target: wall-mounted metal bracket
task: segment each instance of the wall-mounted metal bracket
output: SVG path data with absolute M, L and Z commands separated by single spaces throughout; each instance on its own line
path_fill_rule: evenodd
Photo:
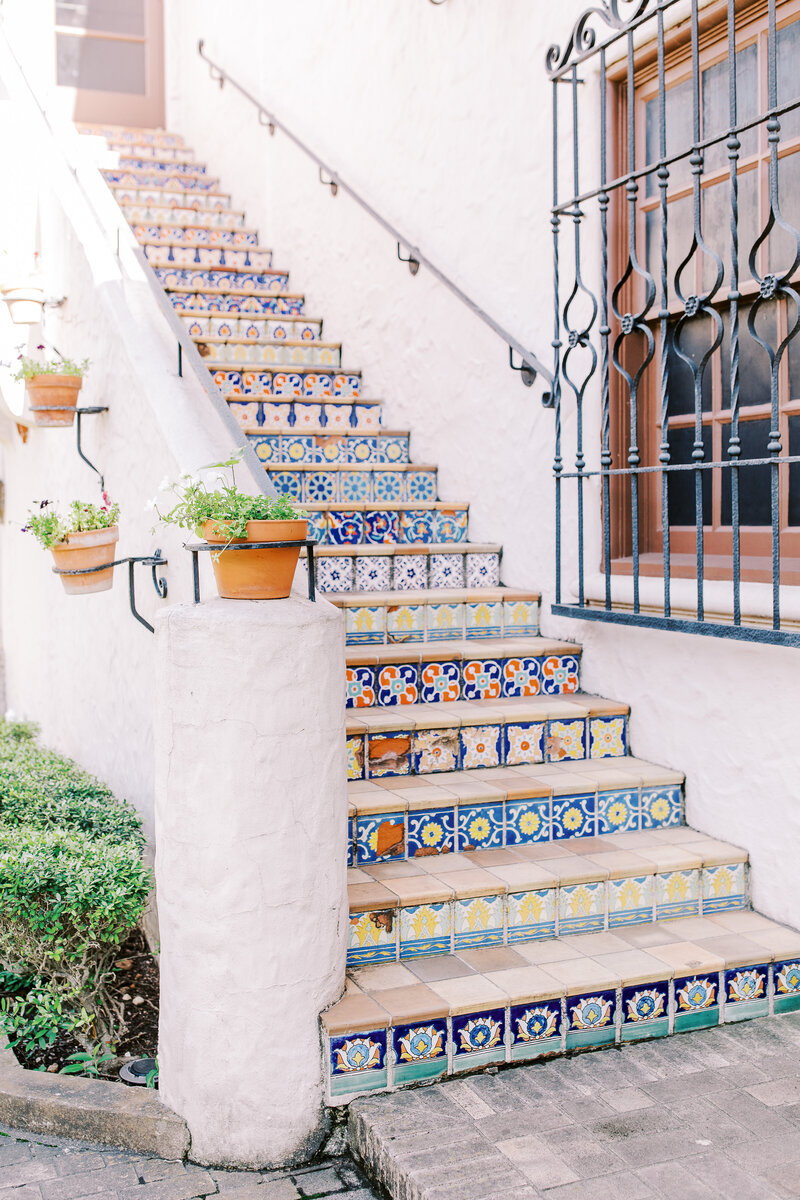
M 82 416 L 98 414 L 109 411 L 107 406 L 91 406 L 74 408 L 70 406 L 32 406 L 30 412 L 67 412 L 76 414 L 77 419 L 76 426 L 76 442 L 78 455 L 99 477 L 101 490 L 104 486 L 104 476 L 94 465 L 82 451 Z M 51 426 L 51 428 L 59 428 L 59 426 Z
M 397 242 L 397 256 L 400 261 L 408 264 L 410 272 L 414 277 L 418 273 L 420 266 L 420 262 L 419 258 L 415 256 L 413 248 L 409 247 L 409 253 L 408 257 L 404 257 L 401 252 L 402 242 Z
M 509 347 L 509 364 L 512 370 L 519 372 L 521 380 L 526 387 L 531 387 L 535 381 L 537 373 L 535 369 L 523 358 L 520 364 L 516 365 L 514 361 L 514 351 L 513 347 Z
M 151 556 L 131 556 L 90 568 L 74 569 L 67 570 L 62 568 L 52 567 L 53 574 L 70 576 L 91 574 L 110 569 L 118 565 L 128 564 L 129 601 L 131 612 L 135 619 L 153 634 L 154 628 L 138 611 L 136 606 L 134 565 L 139 564 L 150 566 L 152 570 L 152 581 L 157 594 L 162 599 L 166 598 L 168 591 L 166 577 L 157 575 L 158 568 L 168 565 L 168 560 L 163 557 L 160 549 L 156 549 Z
M 320 183 L 330 188 L 331 195 L 335 197 L 338 191 L 338 180 L 334 177 L 325 178 L 324 168 L 320 165 L 318 174 Z
M 311 602 L 316 601 L 316 587 L 314 549 L 317 541 L 301 539 L 297 540 L 266 542 L 199 543 L 185 544 L 185 548 L 192 553 L 194 604 L 200 603 L 199 562 L 198 557 L 199 552 L 216 552 L 245 551 L 259 549 L 271 549 L 305 547 L 307 552 L 308 597 Z
M 276 132 L 276 127 L 274 122 L 266 111 L 262 109 L 259 109 L 258 114 L 258 120 L 260 125 L 268 128 L 271 136 L 274 136 Z

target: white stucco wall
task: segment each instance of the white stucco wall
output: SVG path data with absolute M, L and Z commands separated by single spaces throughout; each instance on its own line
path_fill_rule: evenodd
M 138 610 L 151 621 L 159 607 L 191 598 L 191 561 L 181 544 L 188 539 L 181 530 L 157 528 L 156 514 L 145 507 L 163 480 L 231 455 L 236 445 L 196 377 L 177 378 L 177 348 L 145 279 L 127 252 L 119 260 L 26 91 L 4 46 L 0 45 L 0 74 L 7 94 L 0 104 L 0 148 L 5 162 L 25 164 L 19 175 L 6 171 L 0 186 L 3 244 L 22 262 L 37 248 L 48 296 L 67 298 L 60 308 L 46 310 L 44 336 L 66 356 L 92 361 L 79 404 L 109 406 L 106 414 L 84 417 L 83 451 L 104 472 L 107 491 L 122 506 L 117 557 L 148 554 L 160 546 L 167 558 L 168 598 L 157 599 L 149 568 L 136 567 Z M 51 570 L 52 556 L 21 530 L 32 502 L 47 498 L 64 506 L 73 498 L 100 502 L 99 481 L 77 455 L 75 428 L 30 428 L 24 443 L 14 424 L 20 398 L 5 374 L 0 389 L 0 470 L 4 488 L 4 510 L 0 519 L 0 582 L 5 704 L 15 715 L 39 722 L 44 742 L 73 757 L 139 808 L 150 844 L 153 838 L 153 781 L 154 637 L 129 614 L 127 566 L 117 567 L 112 591 L 86 597 L 67 596 Z M 0 357 L 7 362 L 42 340 L 42 327 L 11 326 L 3 304 Z M 214 595 L 208 563 L 203 564 L 205 595 Z
M 243 99 L 211 82 L 195 46 L 204 37 L 207 52 L 266 104 L 524 344 L 546 357 L 552 332 L 549 205 L 551 196 L 550 93 L 543 60 L 549 42 L 565 40 L 583 2 L 567 0 L 557 7 L 527 0 L 448 0 L 440 6 L 405 0 L 308 0 L 288 5 L 229 0 L 223 14 L 213 0 L 167 0 L 168 123 L 197 148 L 292 272 L 292 288 L 307 293 L 309 313 L 325 316 L 325 335 L 344 341 L 346 363 L 363 367 L 366 393 L 384 399 L 386 425 L 412 428 L 414 459 L 439 463 L 442 497 L 469 500 L 471 537 L 504 542 L 503 581 L 543 589 L 543 629 L 583 642 L 586 687 L 633 703 L 633 747 L 638 754 L 687 771 L 687 816 L 698 828 L 750 848 L 755 903 L 768 914 L 797 924 L 798 888 L 793 863 L 799 842 L 796 790 L 800 764 L 795 714 L 800 696 L 798 651 L 564 620 L 548 615 L 553 595 L 553 414 L 540 408 L 538 384 L 529 392 L 507 368 L 504 346 L 422 270 L 415 279 L 397 262 L 393 242 L 348 200 L 318 185 L 315 168 L 279 134 L 272 139 Z M 600 559 L 596 496 L 587 488 L 588 567 L 596 571 Z M 597 400 L 589 398 L 586 433 L 588 446 L 597 447 Z

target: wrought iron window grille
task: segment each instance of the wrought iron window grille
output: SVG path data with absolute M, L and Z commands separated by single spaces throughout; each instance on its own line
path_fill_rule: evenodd
M 128 564 L 129 603 L 131 612 L 135 619 L 153 634 L 155 628 L 138 611 L 136 603 L 134 566 L 138 564 L 151 567 L 153 585 L 159 598 L 166 599 L 168 589 L 166 577 L 157 574 L 158 570 L 167 565 L 168 560 L 164 558 L 160 549 L 156 549 L 151 556 L 130 556 L 89 568 L 71 569 L 52 567 L 53 574 L 71 576 L 92 574 L 111 569 L 118 565 Z
M 701 39 L 705 32 L 698 0 L 691 0 L 688 27 L 691 134 L 677 150 L 668 109 L 668 53 L 676 43 L 664 15 L 681 0 L 604 0 L 581 13 L 563 47 L 551 45 L 545 60 L 552 87 L 554 357 L 555 613 L 566 616 L 800 646 L 800 634 L 781 625 L 781 556 L 790 494 L 800 496 L 800 454 L 785 453 L 783 371 L 788 379 L 788 347 L 800 329 L 800 296 L 797 289 L 800 234 L 780 211 L 781 120 L 800 107 L 800 99 L 778 97 L 778 33 L 778 14 L 800 20 L 796 5 L 764 3 L 767 106 L 755 116 L 741 105 L 737 34 L 754 16 L 732 0 L 718 7 L 725 51 L 719 61 L 724 91 L 724 127 L 708 133 Z M 769 474 L 768 554 L 771 607 L 769 629 L 746 624 L 742 616 L 742 509 L 759 468 Z M 730 506 L 731 624 L 706 620 L 705 579 L 709 482 L 717 477 Z M 678 493 L 693 510 L 694 616 L 672 614 L 673 530 L 670 507 Z M 642 489 L 653 475 L 660 478 L 660 497 L 651 504 L 660 517 L 659 565 L 665 591 L 658 613 L 640 600 Z M 768 382 L 768 432 L 758 453 L 746 446 L 742 376 L 745 337 L 757 347 Z M 739 163 L 746 134 L 765 129 L 756 169 L 765 179 L 761 227 L 748 245 L 743 240 Z M 586 597 L 586 485 L 599 482 L 604 599 Z M 727 245 L 722 255 L 709 232 L 706 158 L 723 146 L 727 163 L 720 180 L 727 185 Z M 684 188 L 691 205 L 691 241 L 676 263 L 670 242 L 668 194 L 674 174 L 686 163 L 690 171 Z M 721 453 L 708 452 L 706 397 L 713 369 L 723 371 L 730 394 Z M 633 601 L 626 609 L 612 603 L 613 547 L 625 507 Z M 637 77 L 644 54 L 650 54 L 655 120 L 647 129 L 658 150 L 642 163 L 643 122 L 638 108 Z M 691 373 L 684 424 L 692 438 L 688 459 L 681 462 L 674 437 L 677 369 Z M 564 598 L 566 522 L 576 529 L 577 603 Z M 599 404 L 590 414 L 599 429 L 598 465 L 587 466 L 585 428 L 588 406 Z M 793 249 L 775 266 L 772 238 L 779 230 Z M 648 245 L 642 233 L 642 199 L 658 227 Z M 580 184 L 587 160 L 598 177 L 597 186 L 582 190 Z M 770 334 L 768 305 L 779 302 L 785 315 Z M 608 170 L 615 133 L 624 169 Z M 600 121 L 596 149 L 586 132 L 592 116 Z M 609 113 L 613 85 L 619 87 L 620 113 Z M 655 399 L 648 429 L 645 387 Z M 562 195 L 562 162 L 565 158 L 568 196 Z M 693 479 L 693 493 L 680 491 L 688 474 Z M 564 220 L 573 226 L 568 243 L 561 233 Z M 641 443 L 660 426 L 660 440 Z M 574 470 L 565 458 L 574 451 Z
M 190 551 L 192 555 L 193 587 L 194 603 L 198 605 L 201 601 L 198 554 L 202 552 L 225 553 L 233 551 L 241 551 L 246 552 L 252 550 L 290 548 L 298 547 L 306 549 L 307 579 L 308 600 L 316 602 L 316 583 L 314 549 L 317 544 L 315 540 L 302 539 L 282 541 L 237 543 L 233 542 L 227 544 L 213 543 L 197 543 L 185 544 L 184 548 Z

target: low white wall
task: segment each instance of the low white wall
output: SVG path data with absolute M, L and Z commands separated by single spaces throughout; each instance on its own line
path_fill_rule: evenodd
M 346 792 L 343 617 L 331 605 L 294 598 L 269 603 L 217 600 L 200 606 L 182 605 L 160 615 L 157 628 L 156 865 L 162 950 L 159 1061 L 161 1099 L 186 1119 L 191 1135 L 193 1161 L 253 1169 L 306 1160 L 317 1152 L 326 1128 L 323 1106 L 323 1070 L 318 1015 L 342 993 L 346 945 Z
M 393 242 L 343 195 L 334 199 L 317 181 L 315 168 L 279 134 L 272 139 L 242 98 L 210 81 L 195 44 L 204 37 L 208 53 L 270 107 L 520 340 L 545 357 L 552 337 L 550 86 L 543 65 L 548 44 L 565 43 L 584 0 L 567 0 L 556 8 L 515 0 L 488 6 L 480 0 L 449 0 L 440 6 L 404 0 L 304 0 L 304 4 L 255 6 L 246 0 L 228 0 L 223 17 L 213 0 L 167 0 L 168 123 L 187 137 L 291 270 L 293 289 L 307 292 L 309 312 L 325 316 L 327 336 L 344 339 L 346 363 L 363 367 L 366 391 L 385 400 L 385 424 L 411 428 L 414 459 L 439 463 L 442 497 L 469 500 L 471 537 L 504 542 L 503 581 L 543 589 L 543 629 L 584 642 L 585 684 L 596 692 L 632 701 L 634 751 L 687 772 L 688 818 L 699 828 L 744 845 L 752 852 L 754 901 L 772 916 L 797 922 L 794 861 L 798 829 L 795 781 L 800 768 L 796 729 L 799 652 L 553 618 L 553 414 L 539 407 L 539 386 L 528 392 L 508 369 L 503 345 L 422 271 L 414 280 L 396 260 Z M 597 492 L 587 489 L 587 569 L 596 571 L 600 558 Z M 598 401 L 587 396 L 585 437 L 590 451 L 598 445 Z M 566 579 L 574 575 L 572 530 L 565 524 Z M 569 414 L 565 414 L 565 464 L 574 461 Z M 569 234 L 562 239 L 564 279 L 568 278 Z

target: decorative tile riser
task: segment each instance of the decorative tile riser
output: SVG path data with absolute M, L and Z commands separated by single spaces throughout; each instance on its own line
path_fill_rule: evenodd
M 316 435 L 310 434 L 282 434 L 250 435 L 248 439 L 260 460 L 267 466 L 284 463 L 318 463 L 322 464 L 367 463 L 409 463 L 409 435 L 345 436 L 321 433 Z
M 157 174 L 148 166 L 146 170 L 129 168 L 102 171 L 103 177 L 111 188 L 142 189 L 165 191 L 207 191 L 218 192 L 219 179 L 204 176 L 198 177 L 177 173 L 171 173 L 167 175 Z
M 322 592 L 412 590 L 435 588 L 496 588 L 499 584 L 499 554 L 480 553 L 471 555 L 436 553 L 432 554 L 395 554 L 364 556 L 319 556 L 316 561 L 317 585 Z
M 184 145 L 182 136 L 162 130 L 151 130 L 82 122 L 78 122 L 78 129 L 80 133 L 90 136 L 103 137 L 107 142 L 111 142 L 128 148 L 132 145 L 163 146 L 179 148 Z
M 430 775 L 483 767 L 512 766 L 626 756 L 628 749 L 627 717 L 622 716 L 533 721 L 509 719 L 503 722 L 441 728 L 421 728 L 413 730 L 402 726 L 402 709 L 398 706 L 398 730 L 347 734 L 347 780 L 374 779 L 412 775 Z
M 308 508 L 309 536 L 315 538 L 319 545 L 403 545 L 458 544 L 468 541 L 468 510 L 452 508 L 438 511 L 420 510 L 336 510 L 320 511 Z M 418 581 L 426 571 L 427 564 L 414 562 L 410 556 L 406 572 L 405 590 L 425 585 Z M 286 481 L 274 479 L 283 472 L 271 472 L 270 476 L 279 492 L 294 495 L 293 485 L 286 487 Z M 404 565 L 399 563 L 398 573 Z
M 245 431 L 253 433 L 273 427 L 296 428 L 298 432 L 308 429 L 311 434 L 324 430 L 330 434 L 355 430 L 366 433 L 377 432 L 381 422 L 379 405 L 354 403 L 349 401 L 336 402 L 332 399 L 323 403 L 283 400 L 237 400 L 228 395 L 227 400 L 234 416 Z
M 200 290 L 207 288 L 218 289 L 246 289 L 258 293 L 284 293 L 288 287 L 288 273 L 265 271 L 196 269 L 191 268 L 155 267 L 155 274 L 165 289 L 178 288 L 189 288 Z
M 171 206 L 148 208 L 137 206 L 124 206 L 123 211 L 135 232 L 145 229 L 169 226 L 186 230 L 206 231 L 211 230 L 237 231 L 245 228 L 245 214 L 230 209 L 210 211 L 189 207 L 179 198 Z
M 348 866 L 363 867 L 376 863 L 427 858 L 472 850 L 503 849 L 585 838 L 676 827 L 683 821 L 683 795 L 681 786 L 637 786 L 555 796 L 541 794 L 543 788 L 532 784 L 529 798 L 516 791 L 514 797 L 473 803 L 467 800 L 445 807 L 422 809 L 397 808 L 397 792 L 387 797 L 386 811 L 351 814 L 348 819 Z M 673 871 L 672 891 L 659 896 L 660 911 L 657 919 L 694 914 L 699 893 L 692 878 Z M 612 882 L 615 903 L 609 906 L 613 926 L 630 923 L 616 915 L 620 910 L 619 888 Z M 679 914 L 674 911 L 676 905 L 686 905 L 687 911 Z M 446 857 L 442 859 L 441 871 L 448 871 Z M 446 790 L 447 779 L 439 781 Z
M 229 338 L 248 338 L 254 341 L 272 341 L 277 340 L 300 341 L 316 341 L 321 339 L 322 320 L 303 320 L 268 319 L 245 317 L 240 319 L 235 316 L 223 317 L 216 315 L 196 315 L 188 314 L 183 317 L 183 321 L 190 335 L 199 337 L 206 336 Z
M 261 395 L 265 394 L 285 397 L 332 398 L 352 399 L 359 396 L 361 383 L 360 376 L 341 372 L 322 371 L 250 370 L 227 370 L 210 367 L 213 380 L 227 398 L 254 394 Z M 292 424 L 291 420 L 280 420 L 281 425 Z
M 449 660 L 444 653 L 441 660 L 426 662 L 412 661 L 378 665 L 347 665 L 346 670 L 346 708 L 390 707 L 411 703 L 445 703 L 449 701 L 491 699 L 573 694 L 579 690 L 579 660 L 577 656 L 557 655 Z
M 304 345 L 288 345 L 281 341 L 276 346 L 253 340 L 250 344 L 205 342 L 201 352 L 208 364 L 216 361 L 228 364 L 235 362 L 245 365 L 316 366 L 341 368 L 341 350 L 337 347 L 317 344 L 309 339 Z M 202 342 L 202 335 L 196 339 Z
M 185 170 L 201 174 L 205 169 L 205 165 L 194 161 L 191 152 L 183 146 L 147 145 L 133 145 L 112 141 L 107 149 L 120 155 L 120 165 L 158 170 Z
M 672 979 L 663 976 L 637 984 L 511 1004 L 444 1018 L 434 1018 L 325 1038 L 328 1097 L 330 1104 L 345 1104 L 357 1096 L 496 1065 L 559 1055 L 574 1049 L 617 1045 L 789 1011 L 800 1011 L 800 962 L 795 959 L 771 963 L 755 962 L 734 968 Z M 744 987 L 759 992 L 755 998 L 737 999 Z M 786 979 L 797 977 L 797 986 L 787 990 Z
M 152 241 L 179 242 L 189 245 L 199 245 L 241 247 L 257 245 L 257 234 L 253 231 L 241 229 L 234 226 L 205 226 L 186 224 L 151 224 L 137 223 L 132 226 L 134 234 L 140 242 Z
M 272 264 L 272 252 L 268 250 L 237 248 L 233 246 L 158 246 L 146 243 L 143 247 L 147 260 L 154 266 L 165 268 L 172 266 L 179 267 L 201 266 L 205 268 L 236 268 L 257 272 L 269 270 Z M 251 286 L 248 275 L 248 283 L 242 286 Z M 192 278 L 186 282 L 195 283 Z M 231 286 L 240 286 L 237 282 Z M 259 282 L 254 286 L 262 286 Z
M 304 299 L 298 296 L 274 294 L 265 294 L 260 296 L 250 295 L 243 296 L 211 291 L 187 292 L 189 291 L 168 293 L 169 298 L 175 308 L 181 311 L 190 311 L 196 309 L 223 314 L 273 314 L 283 316 L 301 315 L 304 307 Z
M 230 195 L 194 189 L 188 194 L 189 189 L 174 190 L 163 188 L 120 187 L 116 185 L 113 190 L 118 204 L 124 209 L 129 221 L 142 222 L 157 222 L 156 214 L 166 209 L 177 209 L 184 211 L 205 212 L 224 211 L 230 208 Z
M 366 503 L 371 501 L 397 503 L 431 502 L 437 499 L 437 470 L 424 471 L 386 470 L 311 470 L 286 468 L 270 470 L 270 477 L 276 488 L 305 503 Z
M 672 886 L 670 874 L 665 874 L 500 894 L 350 914 L 347 966 L 351 968 L 459 952 L 499 945 L 511 946 L 573 934 L 610 931 L 634 924 L 639 925 L 664 920 L 657 898 Z M 740 910 L 747 906 L 745 864 L 735 863 L 706 870 L 692 871 L 695 899 L 682 916 L 703 916 L 706 895 L 714 900 L 711 913 Z M 730 877 L 731 893 L 721 896 L 715 891 L 720 871 Z M 625 907 L 619 907 L 619 896 L 624 896 Z M 432 950 L 427 945 L 433 939 L 436 949 Z
M 352 646 L 414 643 L 495 637 L 529 634 L 536 635 L 539 631 L 539 604 L 535 601 L 469 601 L 403 604 L 399 596 L 396 603 L 388 605 L 345 607 L 346 643 Z

